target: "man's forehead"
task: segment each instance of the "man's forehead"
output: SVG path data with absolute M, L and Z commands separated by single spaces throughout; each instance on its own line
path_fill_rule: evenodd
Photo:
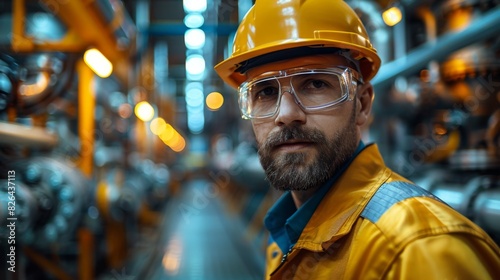
M 247 78 L 251 78 L 259 75 L 266 72 L 283 70 L 300 67 L 308 68 L 310 65 L 330 67 L 337 66 L 349 66 L 348 60 L 344 57 L 340 55 L 332 54 L 322 54 L 320 55 L 313 55 L 298 57 L 290 59 L 273 62 L 257 66 L 250 69 L 246 72 Z

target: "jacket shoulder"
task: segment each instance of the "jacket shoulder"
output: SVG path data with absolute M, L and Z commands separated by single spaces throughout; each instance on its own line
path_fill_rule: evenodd
M 464 216 L 449 206 L 431 193 L 418 186 L 406 181 L 391 181 L 393 182 L 383 184 L 375 194 L 362 212 L 361 217 L 368 220 L 376 226 L 386 238 L 395 248 L 402 247 L 415 240 L 429 236 L 435 236 L 445 234 L 462 234 L 472 236 L 482 239 L 496 248 L 494 243 L 484 231 Z
M 440 199 L 424 189 L 411 183 L 404 181 L 395 181 L 382 184 L 365 207 L 360 216 L 369 220 L 375 224 L 385 212 L 390 209 L 393 205 L 410 198 L 421 197 L 429 197 L 443 203 Z

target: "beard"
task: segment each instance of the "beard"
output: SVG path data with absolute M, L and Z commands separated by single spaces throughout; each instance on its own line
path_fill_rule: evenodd
M 264 143 L 259 143 L 258 153 L 261 164 L 264 168 L 267 179 L 275 189 L 285 191 L 285 190 L 302 191 L 317 189 L 327 182 L 336 172 L 338 172 L 354 153 L 358 145 L 355 121 L 355 109 L 346 127 L 335 133 L 331 139 L 327 139 L 324 133 L 318 129 L 312 128 L 307 128 L 297 125 L 284 126 L 281 130 L 270 135 Z M 299 139 L 309 141 L 315 144 L 316 152 L 315 158 L 310 163 L 306 163 L 308 154 L 305 152 L 293 152 L 273 157 L 272 150 L 275 146 L 292 139 Z

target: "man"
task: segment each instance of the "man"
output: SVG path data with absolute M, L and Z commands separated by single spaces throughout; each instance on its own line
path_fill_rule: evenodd
M 238 89 L 240 106 L 243 117 L 251 120 L 258 145 L 260 161 L 272 186 L 286 192 L 269 211 L 264 223 L 270 233 L 270 242 L 267 252 L 266 279 L 491 279 L 500 277 L 500 249 L 481 229 L 432 195 L 386 167 L 375 144 L 365 145 L 361 140 L 361 129 L 368 121 L 373 98 L 373 89 L 369 82 L 380 66 L 380 60 L 355 12 L 341 0 L 291 0 L 283 1 L 258 0 L 240 24 L 235 38 L 232 56 L 214 68 L 224 81 Z

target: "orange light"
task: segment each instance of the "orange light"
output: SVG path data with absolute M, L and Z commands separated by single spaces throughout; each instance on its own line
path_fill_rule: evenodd
M 383 12 L 382 17 L 385 23 L 389 26 L 393 26 L 400 22 L 402 18 L 402 13 L 400 9 L 396 7 L 392 7 L 387 10 Z
M 420 78 L 422 82 L 430 82 L 431 80 L 431 74 L 429 70 L 425 69 L 421 70 L 420 74 Z
M 175 152 L 179 152 L 183 151 L 186 145 L 186 141 L 185 140 L 170 124 L 166 123 L 164 128 L 159 136 L 162 141 Z
M 160 138 L 163 140 L 161 141 L 167 142 L 171 140 L 174 136 L 176 132 L 174 128 L 169 124 L 167 123 L 164 130 L 163 131 L 160 135 Z
M 170 147 L 174 146 L 179 140 L 180 135 L 178 135 L 180 134 L 176 131 L 175 130 L 172 136 L 172 137 L 165 141 L 163 142 Z
M 186 145 L 186 143 L 183 137 L 179 137 L 176 142 L 177 143 L 173 143 L 173 145 L 171 147 L 172 150 L 176 152 L 180 152 L 183 151 Z
M 43 72 L 38 75 L 35 83 L 33 84 L 21 85 L 19 89 L 20 93 L 25 96 L 30 96 L 37 95 L 41 93 L 47 88 L 49 84 L 50 78 L 49 74 L 45 72 Z
M 181 240 L 177 236 L 173 236 L 173 238 L 169 242 L 166 249 L 165 253 L 162 259 L 162 263 L 166 273 L 170 275 L 176 275 L 180 267 L 183 255 L 183 246 Z
M 118 109 L 118 113 L 120 117 L 125 119 L 130 117 L 132 114 L 132 109 L 130 104 L 124 103 L 125 104 L 121 104 Z
M 166 129 L 167 128 L 167 124 L 163 118 L 159 117 L 152 120 L 150 124 L 150 128 L 153 134 L 157 135 L 161 135 Z
M 222 94 L 218 92 L 213 92 L 209 94 L 208 94 L 206 98 L 206 104 L 209 109 L 215 111 L 219 109 L 220 109 L 224 102 L 224 98 Z

